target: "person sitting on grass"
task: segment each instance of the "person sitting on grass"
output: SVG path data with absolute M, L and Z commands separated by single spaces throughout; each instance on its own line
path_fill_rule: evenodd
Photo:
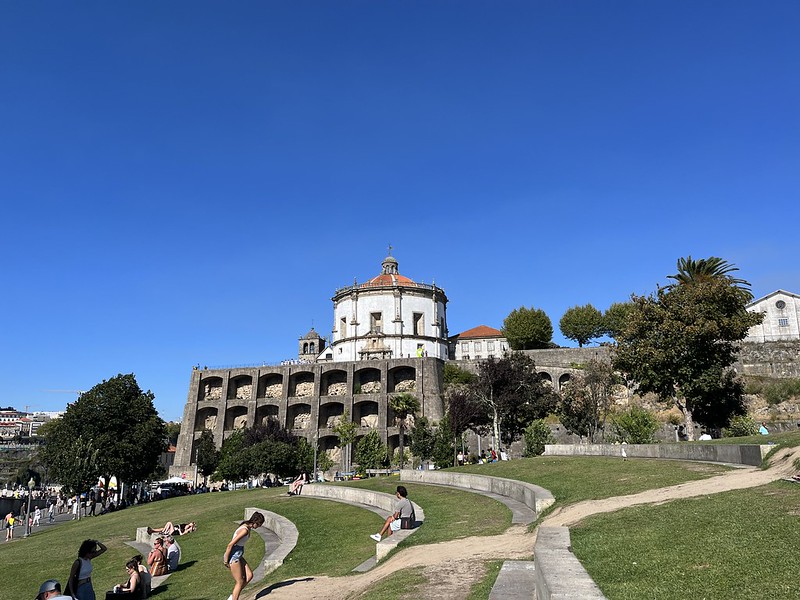
M 172 535 L 174 536 L 185 535 L 197 530 L 196 522 L 192 522 L 184 524 L 174 525 L 170 520 L 162 528 L 154 528 L 148 527 L 147 530 L 148 534 L 158 533 L 162 533 L 165 535 Z
M 395 532 L 400 530 L 403 518 L 410 519 L 414 513 L 413 507 L 410 501 L 407 497 L 407 490 L 404 486 L 400 485 L 396 487 L 396 496 L 398 500 L 394 508 L 394 513 L 387 518 L 382 529 L 379 533 L 370 536 L 375 542 L 380 542 L 384 533 L 388 533 L 390 536 Z

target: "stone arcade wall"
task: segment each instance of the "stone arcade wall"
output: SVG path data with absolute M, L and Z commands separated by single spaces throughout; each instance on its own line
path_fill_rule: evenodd
M 420 400 L 421 414 L 435 421 L 442 419 L 444 409 L 441 394 L 444 361 L 433 358 L 402 358 L 397 359 L 326 363 L 317 363 L 226 369 L 196 369 L 192 371 L 187 401 L 185 406 L 172 474 L 192 472 L 195 459 L 193 448 L 203 429 L 212 429 L 217 447 L 237 428 L 253 425 L 268 417 L 277 419 L 279 423 L 311 441 L 316 434 L 320 440 L 334 435 L 330 427 L 338 420 L 335 411 L 346 410 L 361 425 L 360 436 L 376 428 L 385 443 L 398 434 L 397 427 L 388 423 L 388 399 L 396 393 L 411 392 Z M 378 414 L 373 414 L 374 408 L 361 415 L 361 406 L 376 406 Z

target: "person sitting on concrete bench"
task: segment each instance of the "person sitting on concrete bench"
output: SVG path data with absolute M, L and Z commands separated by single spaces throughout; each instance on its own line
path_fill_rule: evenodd
M 288 495 L 300 495 L 302 488 L 308 481 L 308 474 L 304 471 L 291 483 L 290 488 Z
M 398 500 L 396 504 L 394 513 L 387 518 L 382 529 L 379 533 L 369 536 L 377 542 L 380 542 L 384 533 L 391 535 L 402 528 L 409 529 L 413 528 L 415 518 L 413 506 L 407 496 L 407 490 L 404 486 L 400 485 L 396 487 L 396 496 Z
M 174 536 L 185 535 L 197 530 L 196 522 L 192 522 L 185 524 L 174 525 L 171 521 L 168 521 L 163 528 L 155 528 L 147 527 L 148 534 L 158 533 L 162 533 L 165 535 L 170 535 Z

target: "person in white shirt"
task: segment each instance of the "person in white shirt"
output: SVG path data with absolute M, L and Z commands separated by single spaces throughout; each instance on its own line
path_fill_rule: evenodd
M 60 584 L 57 580 L 51 579 L 41 584 L 38 595 L 36 596 L 35 600 L 72 600 L 72 596 L 66 596 L 61 594 L 61 588 Z

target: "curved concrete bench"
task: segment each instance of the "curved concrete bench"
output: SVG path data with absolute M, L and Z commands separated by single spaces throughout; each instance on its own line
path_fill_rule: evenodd
M 264 517 L 265 521 L 262 527 L 271 531 L 279 538 L 279 544 L 273 549 L 266 548 L 263 564 L 264 569 L 260 575 L 259 579 L 270 573 L 282 565 L 286 557 L 296 546 L 298 539 L 298 531 L 293 522 L 278 514 L 257 507 L 249 507 L 245 509 L 244 517 L 245 521 L 250 518 L 254 512 L 260 512 Z M 257 578 L 254 572 L 254 581 Z
M 491 476 L 449 471 L 415 470 L 401 470 L 400 477 L 402 481 L 438 484 L 486 492 L 508 497 L 524 504 L 537 513 L 540 513 L 555 502 L 553 495 L 550 491 L 536 485 L 520 481 Z
M 534 547 L 534 576 L 535 598 L 539 600 L 606 600 L 604 595 L 571 550 L 569 529 L 565 527 L 539 527 L 537 535 L 537 540 Z
M 393 513 L 397 499 L 394 495 L 370 490 L 336 485 L 316 484 L 306 484 L 303 488 L 302 493 L 298 498 L 307 497 L 322 498 L 355 505 L 359 505 L 378 513 L 384 518 Z M 424 510 L 412 500 L 416 521 L 415 529 L 400 530 L 376 543 L 376 562 L 382 560 L 402 541 L 415 532 L 418 527 L 424 522 Z

